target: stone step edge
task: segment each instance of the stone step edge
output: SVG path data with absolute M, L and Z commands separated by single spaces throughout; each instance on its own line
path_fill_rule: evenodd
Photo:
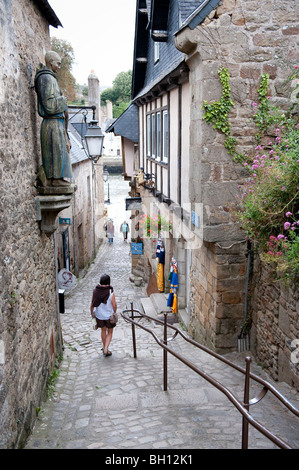
M 167 304 L 167 298 L 166 294 L 162 293 L 154 293 L 150 295 L 150 298 L 153 304 L 157 314 L 161 314 L 161 313 L 166 311 L 169 312 L 171 311 L 171 307 L 168 307 Z

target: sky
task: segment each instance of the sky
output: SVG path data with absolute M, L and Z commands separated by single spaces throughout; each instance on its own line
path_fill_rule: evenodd
M 59 19 L 63 27 L 50 27 L 50 36 L 68 41 L 74 49 L 75 61 L 71 72 L 80 85 L 87 84 L 88 77 L 92 69 L 99 79 L 101 88 L 112 87 L 112 82 L 120 72 L 132 70 L 133 64 L 136 0 L 47 0 Z

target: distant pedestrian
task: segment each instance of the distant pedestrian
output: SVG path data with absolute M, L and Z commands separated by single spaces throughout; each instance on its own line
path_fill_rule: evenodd
M 111 323 L 110 320 L 111 315 L 117 310 L 117 306 L 112 286 L 110 286 L 110 276 L 105 274 L 100 277 L 100 283 L 95 288 L 93 292 L 90 308 L 91 315 L 96 318 L 97 325 L 101 330 L 101 336 L 103 347 L 103 353 L 105 357 L 113 355 L 111 351 L 109 351 L 109 346 L 111 342 L 113 333 L 113 328 L 115 327 L 115 323 Z
M 114 225 L 112 220 L 111 219 L 108 221 L 107 228 L 107 234 L 109 242 L 109 246 L 110 245 L 113 243 L 114 231 Z
M 129 225 L 128 224 L 125 220 L 121 225 L 120 228 L 120 232 L 124 233 L 123 234 L 124 241 L 126 241 L 128 236 L 129 229 Z

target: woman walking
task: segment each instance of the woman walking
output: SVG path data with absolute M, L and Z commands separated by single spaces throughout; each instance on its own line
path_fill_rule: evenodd
M 111 342 L 113 333 L 113 328 L 115 327 L 115 323 L 111 323 L 110 318 L 113 313 L 117 311 L 117 306 L 112 286 L 110 286 L 110 276 L 105 274 L 100 277 L 100 284 L 96 286 L 94 290 L 90 307 L 91 315 L 96 318 L 97 325 L 101 330 L 101 337 L 103 345 L 103 353 L 105 357 L 113 355 L 111 351 L 109 351 L 109 346 Z
M 109 244 L 110 246 L 113 242 L 114 232 L 114 225 L 112 220 L 110 219 L 107 225 L 107 237 L 108 235 Z

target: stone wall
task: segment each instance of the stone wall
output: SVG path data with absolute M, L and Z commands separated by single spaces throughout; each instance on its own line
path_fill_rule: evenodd
M 237 338 L 240 333 L 243 322 L 246 264 L 246 243 L 236 243 L 231 246 L 209 243 L 204 243 L 200 249 L 193 252 L 192 257 L 192 267 L 191 274 L 192 284 L 190 296 L 190 312 L 189 331 L 196 340 L 206 345 L 219 353 L 224 354 L 235 349 L 237 345 Z
M 36 174 L 41 161 L 39 142 L 40 121 L 37 115 L 35 91 L 32 87 L 36 68 L 43 60 L 44 54 L 49 47 L 49 23 L 31 0 L 0 0 L 0 186 L 1 190 L 0 203 L 0 231 L 1 235 L 0 252 L 0 448 L 20 447 L 34 420 L 43 395 L 48 377 L 52 370 L 56 355 L 60 353 L 60 332 L 57 309 L 55 255 L 55 245 L 53 236 L 49 237 L 40 231 L 39 224 L 36 220 L 35 200 L 36 192 Z
M 262 264 L 257 256 L 255 257 L 254 270 L 252 279 L 251 294 L 249 306 L 252 318 L 251 339 L 251 349 L 256 357 L 271 376 L 276 380 L 285 382 L 295 387 L 299 390 L 299 359 L 298 355 L 299 337 L 299 293 L 294 289 L 274 280 L 275 278 L 269 267 Z
M 224 136 L 203 120 L 202 104 L 205 100 L 209 102 L 219 100 L 222 92 L 218 71 L 221 66 L 226 67 L 230 74 L 231 95 L 235 105 L 230 111 L 231 134 L 238 139 L 238 152 L 253 156 L 256 144 L 254 136 L 257 131 L 252 120 L 253 112 L 252 103 L 258 99 L 258 89 L 262 73 L 270 74 L 269 91 L 271 102 L 283 108 L 289 104 L 290 95 L 283 83 L 293 70 L 298 61 L 298 19 L 294 13 L 299 7 L 299 0 L 223 0 L 204 22 L 192 30 L 188 26 L 180 31 L 175 38 L 177 48 L 186 54 L 186 60 L 190 70 L 189 78 L 191 95 L 190 114 L 190 199 L 193 204 L 203 204 L 202 228 L 204 244 L 200 250 L 194 250 L 192 257 L 190 313 L 189 327 L 193 334 L 222 353 L 237 348 L 238 325 L 241 325 L 245 284 L 244 277 L 246 261 L 245 254 L 245 235 L 237 227 L 229 209 L 238 191 L 238 187 L 248 176 L 242 165 L 234 163 L 224 147 Z M 292 321 L 288 319 L 285 324 Z
M 97 253 L 98 249 L 106 235 L 104 227 L 106 221 L 104 217 L 104 202 L 102 171 L 104 167 L 100 164 L 96 165 L 87 159 L 72 165 L 73 177 L 74 182 L 77 188 L 73 196 L 71 207 L 60 212 L 59 218 L 70 218 L 71 226 L 60 225 L 57 234 L 58 255 L 60 263 L 60 269 L 65 268 L 63 254 L 63 238 L 62 233 L 69 227 L 70 268 L 70 269 L 77 277 L 81 271 L 87 269 Z
M 220 66 L 228 68 L 230 76 L 231 95 L 235 105 L 230 111 L 231 135 L 238 139 L 238 152 L 253 156 L 255 145 L 254 135 L 258 132 L 252 120 L 253 112 L 252 102 L 257 101 L 260 81 L 263 72 L 270 74 L 269 92 L 271 103 L 283 107 L 288 105 L 290 97 L 287 88 L 282 86 L 287 77 L 292 73 L 299 58 L 297 45 L 299 33 L 297 18 L 293 14 L 294 9 L 299 7 L 299 0 L 268 0 L 262 3 L 256 0 L 224 0 L 219 7 L 214 10 L 205 21 L 194 29 L 185 28 L 176 36 L 176 44 L 179 49 L 187 54 L 187 61 L 190 71 L 191 98 L 190 155 L 191 160 L 190 183 L 190 201 L 203 204 L 204 228 L 204 239 L 208 241 L 231 240 L 240 236 L 231 217 L 228 206 L 238 192 L 238 185 L 247 176 L 242 165 L 234 163 L 224 147 L 224 135 L 213 128 L 202 119 L 204 112 L 201 107 L 204 101 L 212 102 L 220 99 L 222 90 L 218 74 Z

